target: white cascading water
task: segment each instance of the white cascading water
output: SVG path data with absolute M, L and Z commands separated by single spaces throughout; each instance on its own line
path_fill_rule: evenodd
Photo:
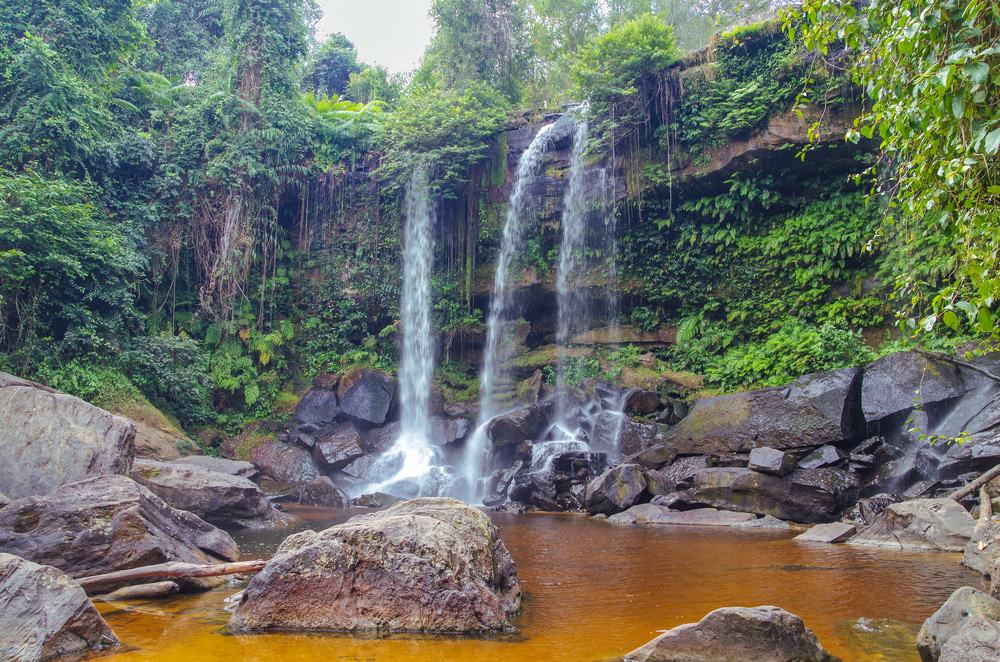
M 586 302 L 579 296 L 578 285 L 586 239 L 587 199 L 585 188 L 586 166 L 584 159 L 588 135 L 588 123 L 582 113 L 575 123 L 567 187 L 564 194 L 561 224 L 561 240 L 556 277 L 557 301 L 557 325 L 556 342 L 558 349 L 557 382 L 557 415 L 560 420 L 566 414 L 567 394 L 565 378 L 567 345 L 571 336 L 571 330 L 584 330 L 588 328 Z
M 379 475 L 394 470 L 393 474 L 366 488 L 367 492 L 398 491 L 414 496 L 440 493 L 447 479 L 446 471 L 439 463 L 438 450 L 431 442 L 429 399 L 434 371 L 434 348 L 431 321 L 431 275 L 433 263 L 433 242 L 432 231 L 434 212 L 429 189 L 429 173 L 426 165 L 420 165 L 412 174 L 405 196 L 406 222 L 404 240 L 403 284 L 401 302 L 402 351 L 399 375 L 401 416 L 400 435 L 395 443 L 380 459 Z
M 518 162 L 514 186 L 510 196 L 497 262 L 487 324 L 487 337 L 480 377 L 480 411 L 477 426 L 466 446 L 463 465 L 463 477 L 465 485 L 465 497 L 471 504 L 481 501 L 481 484 L 488 457 L 488 441 L 486 437 L 486 425 L 495 414 L 493 399 L 500 367 L 510 351 L 505 342 L 513 306 L 511 270 L 523 240 L 523 229 L 527 196 L 531 183 L 536 176 L 548 144 L 553 125 L 549 124 L 541 127 Z

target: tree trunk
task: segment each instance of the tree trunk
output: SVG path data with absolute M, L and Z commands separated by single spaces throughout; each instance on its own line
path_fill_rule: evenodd
M 77 583 L 90 595 L 102 593 L 118 587 L 138 582 L 145 583 L 176 578 L 201 578 L 243 573 L 257 573 L 268 563 L 264 559 L 231 563 L 209 564 L 204 565 L 176 562 L 171 562 L 135 568 L 77 579 Z

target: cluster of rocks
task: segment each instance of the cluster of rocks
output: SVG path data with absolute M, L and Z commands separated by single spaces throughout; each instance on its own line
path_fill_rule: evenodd
M 377 481 L 379 476 L 392 473 L 392 467 L 382 466 L 383 453 L 396 441 L 400 432 L 397 385 L 395 379 L 385 372 L 373 369 L 355 369 L 340 376 L 328 374 L 320 376 L 299 402 L 288 427 L 249 449 L 247 457 L 264 477 L 277 482 L 301 487 L 296 493 L 303 502 L 318 505 L 346 504 L 348 500 L 343 492 L 356 492 L 365 485 Z M 431 440 L 440 446 L 443 453 L 456 456 L 471 427 L 471 420 L 462 416 L 450 416 L 444 412 L 445 405 L 438 400 L 431 422 Z M 232 458 L 238 455 L 239 438 L 223 444 L 223 452 Z
M 180 458 L 169 463 L 135 459 L 135 429 L 131 422 L 76 398 L 0 372 L 0 428 L 5 432 L 0 454 L 0 508 L 0 652 L 2 659 L 35 660 L 51 659 L 117 645 L 117 639 L 74 579 L 167 562 L 206 564 L 236 561 L 240 553 L 230 534 L 214 526 L 272 526 L 285 520 L 253 481 L 256 471 L 251 464 L 205 457 Z M 176 590 L 203 590 L 222 583 L 218 578 L 176 579 Z
M 487 432 L 503 468 L 493 476 L 492 504 L 510 500 L 542 510 L 585 510 L 593 514 L 613 515 L 640 504 L 654 503 L 667 513 L 710 508 L 809 523 L 832 522 L 849 513 L 860 527 L 870 525 L 893 502 L 948 493 L 997 463 L 1000 453 L 1000 385 L 980 370 L 916 352 L 906 352 L 888 356 L 867 366 L 807 375 L 788 385 L 700 399 L 682 416 L 653 392 L 630 392 L 624 414 L 610 426 L 594 425 L 587 440 L 593 452 L 567 451 L 541 467 L 531 461 L 552 423 L 551 406 L 544 402 L 517 410 L 492 421 Z M 962 432 L 964 444 L 931 446 L 926 436 L 957 436 Z M 621 435 L 617 443 L 606 438 L 608 429 Z

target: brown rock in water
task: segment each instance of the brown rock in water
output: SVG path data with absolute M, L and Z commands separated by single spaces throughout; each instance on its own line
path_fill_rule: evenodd
M 635 504 L 646 494 L 647 483 L 641 466 L 634 464 L 623 464 L 612 468 L 595 478 L 587 485 L 585 495 L 587 511 L 593 514 L 601 513 L 609 515 L 623 511 Z
M 37 564 L 12 555 L 0 553 L 0 659 L 22 662 L 33 662 L 67 657 L 109 648 L 119 644 L 117 637 L 95 608 L 82 588 L 74 581 L 56 568 Z
M 239 527 L 251 527 L 276 526 L 285 523 L 286 517 L 272 506 L 267 497 L 256 484 L 245 478 L 215 471 L 199 466 L 160 462 L 140 459 L 134 463 L 131 478 L 149 489 L 172 507 L 193 513 L 206 521 L 220 526 Z
M 202 564 L 238 560 L 238 548 L 229 534 L 203 521 L 194 514 L 174 509 L 146 488 L 125 476 L 103 476 L 65 485 L 45 497 L 27 497 L 13 502 L 0 510 L 0 550 L 42 564 L 52 565 L 74 577 L 83 577 L 148 565 L 172 561 Z M 214 585 L 217 580 L 192 580 L 185 585 L 196 588 Z
M 297 494 L 299 503 L 310 505 L 333 507 L 346 507 L 349 503 L 349 499 L 333 482 L 328 476 L 320 476 L 299 488 Z
M 338 425 L 318 437 L 313 448 L 313 457 L 319 467 L 328 470 L 340 469 L 350 464 L 365 455 L 366 451 L 363 439 L 353 422 L 349 421 Z
M 625 662 L 836 662 L 837 658 L 826 652 L 814 635 L 797 616 L 775 606 L 761 606 L 756 608 L 735 607 L 716 609 L 697 623 L 678 626 L 625 655 Z
M 484 513 L 458 500 L 445 498 L 421 498 L 396 504 L 378 513 L 359 516 L 321 532 L 306 531 L 289 537 L 279 548 L 274 558 L 250 583 L 228 625 L 235 632 L 278 630 L 478 633 L 510 629 L 510 618 L 519 610 L 521 594 L 512 559 L 499 536 L 498 530 Z
M 975 521 L 962 505 L 949 498 L 934 499 L 919 499 L 892 504 L 879 516 L 873 524 L 863 529 L 850 540 L 850 544 L 894 548 L 962 552 L 975 532 Z
M 1000 651 L 1000 601 L 971 587 L 963 587 L 956 590 L 940 608 L 924 622 L 918 635 L 917 646 L 923 662 L 970 662 L 974 660 L 986 661 L 1000 659 L 996 656 Z M 977 646 L 972 642 L 978 638 L 983 649 L 992 649 L 992 655 L 980 656 L 971 655 Z M 972 630 L 962 635 L 966 629 Z
M 46 494 L 63 485 L 101 474 L 127 474 L 134 458 L 135 428 L 131 422 L 87 403 L 77 398 L 19 378 L 0 372 L 0 428 L 3 438 L 0 448 L 0 490 L 13 499 L 34 495 Z

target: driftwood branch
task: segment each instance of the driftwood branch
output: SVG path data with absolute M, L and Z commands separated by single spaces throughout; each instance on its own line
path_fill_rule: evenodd
M 984 485 L 1000 475 L 1000 463 L 991 469 L 985 472 L 973 481 L 964 487 L 952 493 L 949 497 L 957 501 L 973 493 Z
M 979 516 L 976 526 L 976 532 L 982 532 L 989 528 L 992 521 L 992 502 L 985 485 L 979 488 L 980 507 Z
M 1000 382 L 1000 376 L 984 368 L 942 353 L 921 349 L 915 350 L 922 355 L 929 358 L 946 362 L 977 373 L 994 381 Z
M 173 562 L 140 567 L 82 578 L 76 580 L 87 593 L 91 595 L 136 582 L 147 582 L 178 578 L 202 578 L 244 573 L 256 573 L 263 569 L 267 562 L 264 559 L 231 563 L 213 564 L 196 564 Z

